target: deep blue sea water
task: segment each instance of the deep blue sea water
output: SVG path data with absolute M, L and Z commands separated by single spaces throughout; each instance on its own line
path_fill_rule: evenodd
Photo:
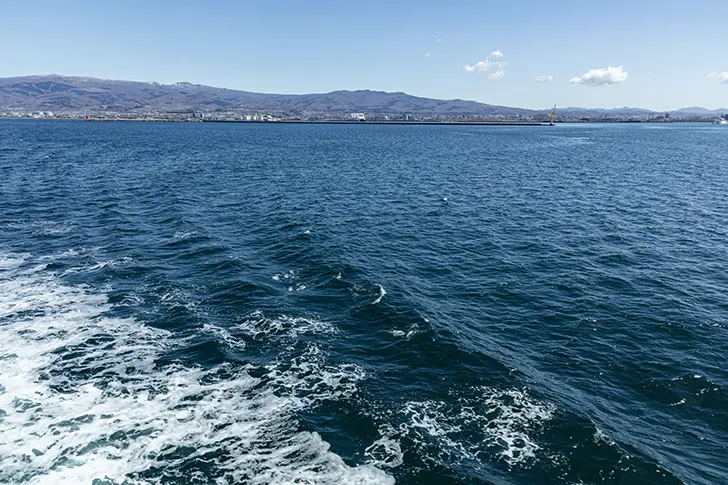
M 728 484 L 728 128 L 706 125 L 570 125 L 531 127 L 109 123 L 48 121 L 0 121 L 0 483 L 77 484 L 581 484 Z

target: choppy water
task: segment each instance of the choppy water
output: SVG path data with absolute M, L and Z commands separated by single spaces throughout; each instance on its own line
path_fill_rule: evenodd
M 728 156 L 728 129 L 709 125 L 508 127 L 210 125 L 5 121 L 0 122 L 0 482 L 56 484 L 294 484 L 712 484 L 728 482 Z

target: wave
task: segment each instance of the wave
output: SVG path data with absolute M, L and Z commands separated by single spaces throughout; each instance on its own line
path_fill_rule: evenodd
M 380 303 L 382 299 L 387 293 L 385 289 L 382 285 L 378 285 L 379 289 L 379 294 L 377 298 L 372 302 L 372 306 L 373 305 Z

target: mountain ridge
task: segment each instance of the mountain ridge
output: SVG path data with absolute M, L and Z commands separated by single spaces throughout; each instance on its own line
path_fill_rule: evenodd
M 292 94 L 262 93 L 181 82 L 171 84 L 49 74 L 0 78 L 0 109 L 35 111 L 57 111 L 61 112 L 100 111 L 127 113 L 153 112 L 168 113 L 191 112 L 261 111 L 294 114 L 328 113 L 342 115 L 353 112 L 363 112 L 373 115 L 411 115 L 437 117 L 455 117 L 478 116 L 543 118 L 550 114 L 550 109 L 538 110 L 489 104 L 463 99 L 437 99 L 411 95 L 403 92 L 389 92 L 373 90 L 337 90 L 326 93 Z M 616 116 L 621 117 L 643 117 L 665 113 L 645 109 L 628 107 L 604 109 L 571 107 L 558 110 L 562 114 L 569 114 L 573 117 L 583 116 L 594 117 Z M 690 115 L 707 116 L 720 114 L 728 110 L 710 110 L 698 107 L 689 107 L 669 112 L 678 115 Z

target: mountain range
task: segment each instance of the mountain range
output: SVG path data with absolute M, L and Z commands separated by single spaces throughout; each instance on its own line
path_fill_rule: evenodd
M 6 78 L 0 78 L 0 110 L 47 111 L 61 112 L 98 111 L 129 113 L 240 112 L 262 111 L 298 115 L 321 113 L 343 115 L 354 112 L 362 112 L 368 115 L 410 115 L 438 117 L 483 116 L 544 118 L 551 110 L 534 110 L 494 105 L 460 99 L 444 100 L 419 97 L 399 92 L 394 93 L 368 90 L 341 91 L 319 94 L 267 94 L 213 87 L 183 82 L 167 85 L 151 82 L 141 82 L 55 75 L 42 75 Z M 597 109 L 567 108 L 558 110 L 561 116 L 598 118 L 603 117 L 627 118 L 632 117 L 647 117 L 657 113 L 647 110 L 626 107 L 615 109 Z M 713 116 L 728 110 L 710 110 L 695 107 L 682 109 L 672 113 L 684 116 Z

